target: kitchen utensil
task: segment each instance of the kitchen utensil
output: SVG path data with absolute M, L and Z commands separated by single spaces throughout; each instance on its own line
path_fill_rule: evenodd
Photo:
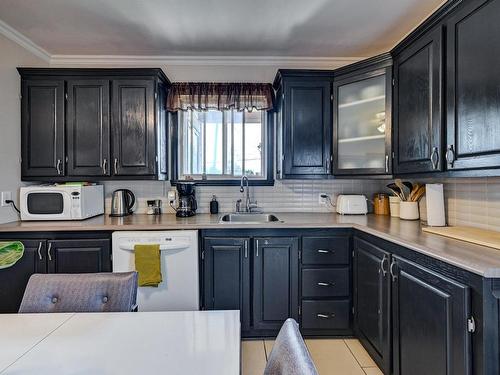
M 416 188 L 414 188 L 414 190 L 410 195 L 409 201 L 418 202 L 425 193 L 426 191 L 426 186 L 424 185 L 418 185 L 418 187 Z
M 402 184 L 408 189 L 410 193 L 409 194 L 413 191 L 414 187 L 414 185 L 409 181 L 402 181 Z
M 393 217 L 400 217 L 400 204 L 401 200 L 399 196 L 391 196 L 389 197 L 390 211 L 390 216 Z
M 404 200 L 404 197 L 402 193 L 400 188 L 394 183 L 390 183 L 392 184 L 388 184 L 387 187 L 388 188 L 398 197 L 401 199 L 399 200 Z
M 401 179 L 396 179 L 395 182 L 396 186 L 401 190 L 402 198 L 403 201 L 405 201 L 407 200 L 407 196 L 406 191 L 407 187 L 402 183 Z
M 388 215 L 390 214 L 389 201 L 389 196 L 386 194 L 382 193 L 378 193 L 374 195 L 374 213 L 377 215 Z
M 113 192 L 112 199 L 111 212 L 110 216 L 117 217 L 127 216 L 133 213 L 133 207 L 135 203 L 135 195 L 130 190 L 126 189 L 118 189 Z

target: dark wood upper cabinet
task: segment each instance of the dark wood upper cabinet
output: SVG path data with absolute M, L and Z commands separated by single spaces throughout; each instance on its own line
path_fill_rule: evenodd
M 471 0 L 462 4 L 446 21 L 447 39 L 447 126 L 446 164 L 448 170 L 486 168 L 498 168 L 500 164 L 500 78 L 498 70 L 500 63 L 500 0 Z
M 467 331 L 467 322 L 470 312 L 469 287 L 440 275 L 421 266 L 393 255 L 393 260 L 390 269 L 392 280 L 393 358 L 393 374 L 398 375 L 442 374 L 464 375 L 471 374 L 471 354 L 470 335 Z
M 355 238 L 354 245 L 354 292 L 355 330 L 360 340 L 381 369 L 386 373 L 390 373 L 391 345 L 390 331 L 391 325 L 390 292 L 390 276 L 389 272 L 390 254 L 382 249 L 362 239 Z
M 88 273 L 111 272 L 111 241 L 108 239 L 70 239 L 66 240 L 52 240 L 47 242 L 47 250 L 48 272 L 53 273 Z
M 204 285 L 204 308 L 210 310 L 240 310 L 242 330 L 246 332 L 250 327 L 250 257 L 249 238 L 220 238 L 208 237 L 203 239 L 204 259 L 203 263 Z
M 41 68 L 18 68 L 22 81 L 22 179 L 28 181 L 43 181 L 58 182 L 87 180 L 96 181 L 111 179 L 166 179 L 168 172 L 167 148 L 168 132 L 166 109 L 166 96 L 170 82 L 160 69 L 63 69 Z
M 392 130 L 391 125 L 392 109 L 392 59 L 390 54 L 384 54 L 338 69 L 334 71 L 333 96 L 333 175 L 387 175 L 392 173 Z
M 155 82 L 151 80 L 128 80 L 115 80 L 112 84 L 112 98 L 113 118 L 112 122 L 113 134 L 113 175 L 154 175 L 156 170 L 155 104 Z
M 67 84 L 67 118 L 66 123 L 67 131 L 68 159 L 67 172 L 68 176 L 110 176 L 110 126 L 109 95 L 110 85 L 109 80 L 69 80 Z
M 443 29 L 438 26 L 414 42 L 395 57 L 394 70 L 395 81 L 394 94 L 394 174 L 429 172 L 442 170 L 444 157 L 442 147 L 442 105 Z
M 278 90 L 277 119 L 278 149 L 282 154 L 277 156 L 278 168 L 278 177 L 285 178 L 309 178 L 314 177 L 323 178 L 331 174 L 332 123 L 331 118 L 331 92 L 332 72 L 291 70 L 279 70 L 273 86 Z
M 22 79 L 21 125 L 22 141 L 22 177 L 64 176 L 65 170 L 64 98 L 65 94 L 65 84 L 63 79 L 48 78 L 41 80 Z
M 287 318 L 291 317 L 298 321 L 298 301 L 299 297 L 298 286 L 298 238 L 292 237 L 274 237 L 269 238 L 254 238 L 253 266 L 253 325 L 255 329 L 277 332 Z

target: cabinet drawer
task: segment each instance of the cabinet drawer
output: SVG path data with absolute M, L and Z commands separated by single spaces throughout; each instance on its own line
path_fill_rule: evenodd
M 349 300 L 342 300 L 340 301 L 302 301 L 302 329 L 349 329 Z
M 334 268 L 324 269 L 304 269 L 302 272 L 302 297 L 324 297 L 349 296 L 349 268 L 345 267 L 346 268 L 332 269 Z
M 302 263 L 305 264 L 319 265 L 324 264 L 349 264 L 349 237 L 303 237 L 303 246 Z

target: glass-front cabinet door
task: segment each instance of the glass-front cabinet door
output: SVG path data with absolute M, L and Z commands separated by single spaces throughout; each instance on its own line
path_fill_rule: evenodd
M 334 95 L 334 140 L 335 144 L 334 157 L 334 175 L 362 175 L 391 174 L 392 167 L 391 142 L 391 105 L 392 79 L 390 66 L 370 71 L 365 70 L 361 73 L 353 72 L 335 78 L 333 89 Z

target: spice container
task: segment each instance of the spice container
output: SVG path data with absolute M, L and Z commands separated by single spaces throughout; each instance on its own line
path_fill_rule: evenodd
M 374 213 L 377 215 L 388 215 L 390 214 L 389 201 L 389 196 L 386 194 L 382 193 L 378 193 L 374 195 Z

